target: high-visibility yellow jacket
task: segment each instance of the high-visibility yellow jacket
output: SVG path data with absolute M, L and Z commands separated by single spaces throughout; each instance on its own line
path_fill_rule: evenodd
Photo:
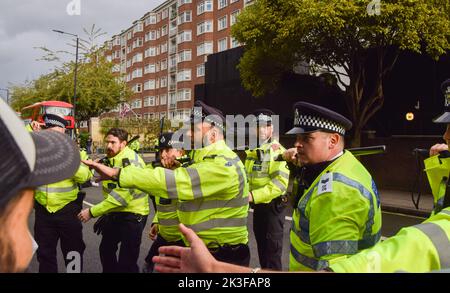
M 180 223 L 177 210 L 178 205 L 178 201 L 175 199 L 169 199 L 158 197 L 155 198 L 156 204 L 156 210 L 154 218 L 152 223 L 158 224 L 159 227 L 158 232 L 165 240 L 171 242 L 175 242 L 182 239 L 182 235 L 179 229 L 178 224 Z M 154 169 L 152 165 L 150 164 L 145 168 Z
M 102 182 L 104 200 L 98 204 L 90 208 L 91 214 L 96 217 L 112 212 L 127 212 L 142 215 L 149 215 L 149 207 L 148 196 L 146 193 L 136 189 L 130 188 L 123 188 L 118 186 L 117 182 L 107 180 Z M 139 170 L 143 170 L 145 164 L 142 158 L 138 156 L 138 154 L 127 147 L 125 147 L 121 152 L 114 157 L 108 159 L 111 166 L 115 168 L 121 168 L 125 165 L 129 164 L 134 166 Z
M 38 187 L 35 192 L 35 198 L 37 202 L 46 208 L 48 212 L 53 213 L 57 212 L 69 203 L 77 199 L 77 195 L 79 190 L 78 183 L 83 183 L 89 180 L 92 176 L 92 174 L 87 166 L 81 163 L 79 168 L 72 178 L 71 178 L 55 183 Z M 80 151 L 81 158 L 83 155 Z
M 263 144 L 258 148 L 246 151 L 247 156 L 245 162 L 245 167 L 249 182 L 249 187 L 253 197 L 253 201 L 255 204 L 264 203 L 268 203 L 285 193 L 287 188 L 289 177 L 289 171 L 287 168 L 285 161 L 274 161 L 278 156 L 282 154 L 285 150 L 281 144 L 275 140 Z
M 432 216 L 421 224 L 409 227 L 403 228 L 394 236 L 385 240 L 371 248 L 365 250 L 344 260 L 334 263 L 330 267 L 334 272 L 363 273 L 361 272 L 374 273 L 407 272 L 419 273 L 446 269 L 450 269 L 450 208 L 447 208 Z
M 293 223 L 290 234 L 291 247 L 290 256 L 290 270 L 319 270 L 327 267 L 335 261 L 356 253 L 361 250 L 372 246 L 380 240 L 381 217 L 380 202 L 374 181 L 369 173 L 359 161 L 349 151 L 345 152 L 325 168 L 304 193 L 294 210 Z
M 158 197 L 178 200 L 178 214 L 180 222 L 193 229 L 205 243 L 209 247 L 215 247 L 225 244 L 233 245 L 240 244 L 247 244 L 248 240 L 247 220 L 248 212 L 248 184 L 244 167 L 238 156 L 222 140 L 198 150 L 192 151 L 193 164 L 186 168 L 179 168 L 172 170 L 161 168 L 139 170 L 132 166 L 121 169 L 119 180 L 120 187 L 137 188 Z
M 438 155 L 427 158 L 424 162 L 425 169 L 432 192 L 433 196 L 434 202 L 433 214 L 438 213 L 443 208 L 444 200 L 446 189 L 447 182 L 450 174 L 450 158 L 444 158 Z

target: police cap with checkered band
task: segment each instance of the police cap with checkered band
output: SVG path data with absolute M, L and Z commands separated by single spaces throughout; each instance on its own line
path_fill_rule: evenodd
M 255 117 L 258 124 L 267 125 L 271 125 L 272 121 L 272 116 L 277 114 L 274 113 L 274 112 L 269 109 L 261 108 L 262 109 L 257 109 L 252 112 L 252 113 Z
M 191 123 L 206 122 L 219 128 L 224 129 L 225 118 L 222 112 L 218 109 L 208 105 L 201 101 L 195 101 L 190 120 Z
M 445 101 L 444 105 L 445 109 L 445 112 L 433 120 L 434 123 L 446 123 L 446 124 L 450 123 L 450 79 L 446 79 L 441 85 L 441 89 L 444 96 Z
M 347 130 L 351 129 L 352 125 L 351 121 L 340 114 L 333 111 L 327 108 L 309 103 L 305 102 L 297 102 L 294 106 L 294 128 L 293 128 L 285 134 L 299 134 L 317 131 L 322 131 L 336 133 L 344 135 Z

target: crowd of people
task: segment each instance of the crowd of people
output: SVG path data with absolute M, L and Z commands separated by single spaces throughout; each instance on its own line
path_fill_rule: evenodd
M 296 136 L 295 146 L 285 149 L 274 135 L 273 112 L 268 109 L 258 109 L 253 112 L 255 125 L 249 132 L 258 138 L 258 146 L 247 150 L 243 161 L 224 141 L 225 119 L 222 111 L 196 100 L 186 136 L 192 146 L 202 145 L 187 152 L 172 133 L 164 133 L 159 136 L 158 160 L 146 165 L 142 158 L 128 144 L 129 134 L 121 128 L 112 128 L 105 134 L 106 158 L 91 161 L 85 151 L 81 151 L 64 133 L 67 122 L 57 115 L 45 114 L 43 128 L 33 122 L 26 131 L 23 123 L 5 103 L 0 100 L 1 173 L 0 191 L 0 272 L 22 271 L 27 267 L 36 246 L 40 272 L 57 272 L 56 251 L 58 240 L 67 266 L 69 252 L 76 252 L 80 258 L 79 272 L 83 271 L 83 253 L 86 247 L 82 235 L 83 224 L 95 218 L 94 231 L 102 236 L 99 251 L 103 272 L 139 272 L 138 261 L 143 231 L 152 206 L 156 211 L 151 223 L 150 237 L 154 241 L 145 259 L 144 272 L 259 272 L 282 271 L 282 257 L 284 218 L 287 205 L 293 205 L 289 265 L 289 271 L 346 272 L 427 272 L 450 268 L 450 197 L 447 193 L 447 181 L 449 176 L 450 108 L 433 122 L 448 124 L 444 137 L 446 144 L 433 145 L 425 165 L 434 199 L 434 208 L 432 216 L 419 225 L 404 228 L 391 238 L 381 241 L 381 205 L 376 183 L 369 172 L 345 147 L 344 136 L 353 125 L 346 117 L 325 107 L 300 101 L 294 105 L 294 126 L 287 134 Z M 95 180 L 102 181 L 103 200 L 94 206 L 83 209 L 83 195 L 78 186 L 93 179 L 93 169 L 97 174 Z M 249 207 L 253 208 L 253 228 L 261 268 L 250 268 L 248 219 Z M 37 245 L 32 245 L 33 238 L 26 225 L 33 205 L 35 210 L 34 235 Z M 447 108 L 450 103 L 450 79 L 442 84 Z

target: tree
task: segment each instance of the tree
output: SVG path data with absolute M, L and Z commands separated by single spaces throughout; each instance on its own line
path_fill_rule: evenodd
M 408 50 L 429 55 L 436 60 L 450 49 L 450 2 L 446 0 L 327 0 L 257 0 L 255 4 L 245 9 L 238 18 L 238 22 L 232 29 L 233 36 L 240 42 L 246 44 L 246 50 L 239 66 L 243 86 L 256 96 L 260 96 L 267 92 L 274 90 L 283 73 L 292 69 L 294 65 L 306 60 L 326 71 L 331 72 L 336 76 L 339 85 L 345 92 L 345 101 L 354 125 L 352 145 L 359 146 L 361 130 L 367 122 L 382 106 L 384 101 L 383 80 L 394 66 L 401 50 Z M 381 2 L 380 11 L 372 11 L 370 4 Z M 367 68 L 375 68 L 370 73 Z
M 121 101 L 125 101 L 132 94 L 126 83 L 119 79 L 112 71 L 114 64 L 108 61 L 104 55 L 104 48 L 100 47 L 96 44 L 96 40 L 104 34 L 93 25 L 90 31 L 84 30 L 88 36 L 88 40 L 80 39 L 80 54 L 78 67 L 76 107 L 76 121 L 87 120 L 91 117 L 95 117 L 116 107 Z M 63 51 L 53 51 L 44 47 L 39 47 L 46 54 L 40 59 L 49 62 L 57 62 L 57 65 L 51 73 L 44 75 L 33 81 L 29 82 L 22 86 L 12 86 L 12 106 L 19 111 L 22 107 L 38 101 L 51 100 L 59 100 L 73 103 L 74 73 L 75 61 L 62 62 L 61 54 L 66 54 L 75 55 L 71 53 Z

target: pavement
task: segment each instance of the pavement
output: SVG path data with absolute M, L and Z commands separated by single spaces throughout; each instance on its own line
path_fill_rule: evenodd
M 411 192 L 400 191 L 396 190 L 379 190 L 380 197 L 382 210 L 389 212 L 398 213 L 416 216 L 421 217 L 429 217 L 430 214 L 433 208 L 433 198 L 431 194 L 422 194 L 419 201 L 418 208 L 415 207 L 412 200 Z M 417 199 L 417 194 L 414 194 L 415 201 Z

